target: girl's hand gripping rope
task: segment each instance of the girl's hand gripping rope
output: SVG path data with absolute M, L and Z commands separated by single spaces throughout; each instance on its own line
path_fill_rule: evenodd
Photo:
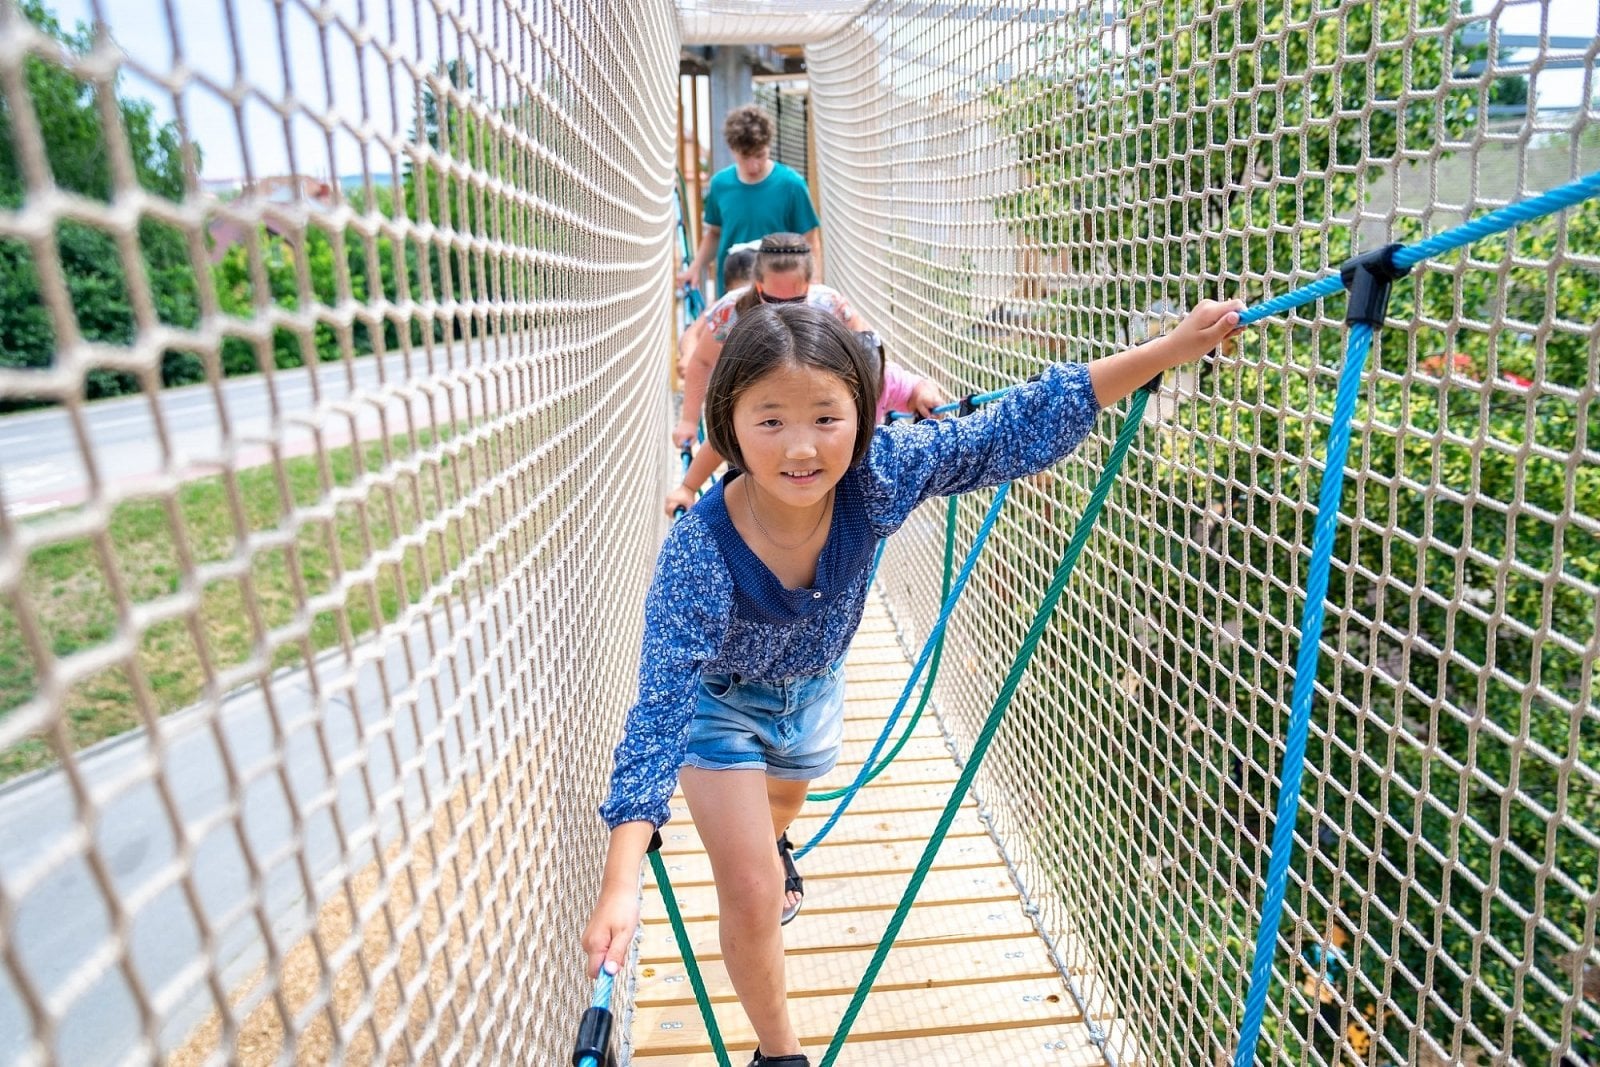
M 665 512 L 669 518 L 676 518 L 683 512 L 693 507 L 696 502 L 696 495 L 694 491 L 681 484 L 668 493 L 665 500 Z
M 1239 300 L 1225 301 L 1201 300 L 1167 336 L 1175 347 L 1184 353 L 1184 363 L 1199 358 L 1242 330 L 1238 324 L 1240 316 L 1246 308 L 1245 302 Z
M 698 421 L 680 420 L 671 431 L 671 439 L 673 444 L 680 449 L 687 449 L 694 445 L 698 437 Z
M 1197 360 L 1240 331 L 1239 321 L 1246 304 L 1238 300 L 1224 302 L 1203 300 L 1170 332 L 1129 350 L 1089 362 L 1088 369 L 1096 398 L 1102 409 L 1113 405 L 1169 370 Z
M 636 883 L 623 886 L 604 885 L 582 936 L 581 943 L 587 957 L 587 976 L 597 978 L 603 965 L 618 974 L 622 966 L 639 921 L 638 891 Z

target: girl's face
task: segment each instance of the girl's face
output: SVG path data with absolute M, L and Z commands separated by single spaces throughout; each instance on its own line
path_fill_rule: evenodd
M 763 493 L 763 501 L 803 510 L 818 504 L 847 471 L 853 457 L 857 431 L 856 407 L 851 391 L 839 377 L 827 371 L 808 366 L 790 364 L 775 369 L 746 388 L 733 404 L 733 429 L 743 455 L 747 474 Z

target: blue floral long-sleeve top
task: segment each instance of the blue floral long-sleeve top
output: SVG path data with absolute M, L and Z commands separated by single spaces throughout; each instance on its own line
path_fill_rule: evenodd
M 820 674 L 843 655 L 859 625 L 867 597 L 870 562 L 878 540 L 895 532 L 923 500 L 998 484 L 1044 470 L 1078 447 L 1100 411 L 1085 366 L 1059 363 L 971 416 L 878 428 L 862 463 L 848 471 L 837 487 L 831 525 L 812 587 L 788 591 L 750 550 L 731 524 L 718 483 L 672 528 L 661 549 L 646 601 L 638 699 L 628 714 L 607 797 L 599 811 L 610 828 L 635 819 L 666 824 L 703 672 L 735 674 L 754 680 L 772 682 Z

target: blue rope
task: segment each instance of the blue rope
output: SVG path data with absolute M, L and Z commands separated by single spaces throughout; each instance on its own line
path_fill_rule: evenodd
M 605 971 L 603 963 L 601 970 L 595 984 L 591 1007 L 609 1011 L 614 989 L 615 976 Z M 600 1067 L 599 1063 L 594 1056 L 584 1056 L 580 1061 L 580 1067 Z
M 1600 170 L 1567 184 L 1557 187 L 1535 197 L 1501 208 L 1397 252 L 1394 258 L 1395 265 L 1408 269 L 1425 259 L 1434 257 L 1504 231 L 1523 223 L 1530 222 L 1600 196 Z
M 1338 386 L 1316 516 L 1289 721 L 1264 900 L 1235 1065 L 1249 1067 L 1253 1062 L 1271 980 L 1271 969 L 1283 910 L 1289 864 L 1294 850 L 1294 837 L 1320 648 L 1329 573 L 1339 514 L 1354 410 L 1373 335 L 1372 326 L 1360 322 L 1350 327 L 1345 360 Z
M 1482 239 L 1600 196 L 1600 171 L 1591 174 L 1524 201 L 1509 205 L 1396 252 L 1393 263 L 1408 270 L 1424 260 L 1455 250 Z M 1344 291 L 1342 280 L 1336 271 L 1297 289 L 1279 295 L 1247 308 L 1240 316 L 1240 326 L 1248 326 Z M 973 396 L 972 403 L 980 405 L 999 399 L 1015 386 Z M 960 411 L 959 400 L 933 409 L 934 414 L 946 414 Z M 913 414 L 892 411 L 890 418 L 897 421 L 916 418 Z
M 1290 712 L 1261 921 L 1252 962 L 1250 982 L 1234 1061 L 1235 1067 L 1252 1067 L 1271 983 L 1271 968 L 1284 909 L 1288 870 L 1295 847 L 1295 834 L 1312 701 L 1314 694 L 1329 573 L 1341 500 L 1355 403 L 1373 335 L 1372 326 L 1358 322 L 1349 328 L 1344 366 L 1341 371 L 1318 501 Z M 1394 253 L 1393 263 L 1402 269 L 1600 196 L 1600 171 L 1527 200 L 1502 208 Z M 1330 294 L 1328 287 L 1340 280 L 1324 278 L 1309 286 L 1253 307 L 1241 316 L 1243 326 Z
M 880 539 L 876 548 L 867 581 L 867 585 L 869 588 L 875 583 L 880 564 L 886 547 L 887 539 Z
M 821 843 L 842 816 L 870 774 L 898 719 L 904 710 L 917 683 L 933 652 L 975 566 L 1008 495 L 1011 482 L 999 487 L 939 616 L 924 642 L 918 659 L 886 724 L 845 795 L 820 829 L 806 844 L 794 851 L 794 859 L 800 859 Z

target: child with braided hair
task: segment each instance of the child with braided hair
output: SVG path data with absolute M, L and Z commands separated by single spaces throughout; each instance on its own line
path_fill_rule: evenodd
M 729 293 L 706 312 L 707 328 L 682 368 L 685 406 L 671 435 L 677 447 L 690 447 L 697 436 L 706 384 L 727 338 L 742 313 L 765 304 L 805 303 L 827 311 L 854 332 L 871 333 L 870 327 L 843 295 L 831 287 L 812 283 L 812 258 L 810 249 L 798 233 L 767 234 L 757 251 L 749 285 Z M 886 359 L 880 377 L 882 384 L 877 422 L 887 410 L 900 410 L 926 417 L 951 398 L 936 384 Z M 665 499 L 665 513 L 670 516 L 694 504 L 698 491 L 724 459 L 713 447 L 704 444 L 696 453 L 682 481 Z

